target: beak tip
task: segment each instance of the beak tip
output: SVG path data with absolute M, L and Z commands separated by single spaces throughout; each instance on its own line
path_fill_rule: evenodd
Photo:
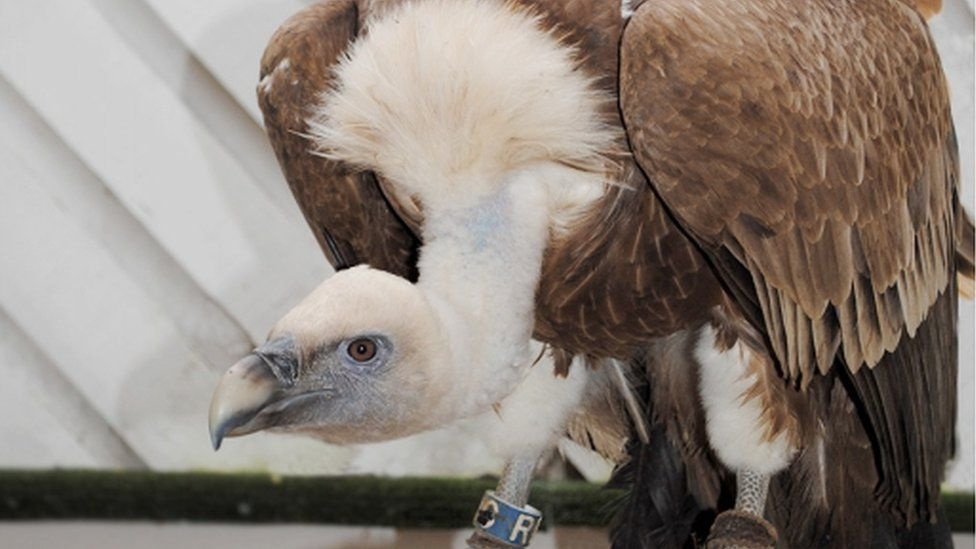
M 212 446 L 215 453 L 221 446 L 222 442 L 226 435 L 229 427 L 228 423 L 212 405 L 210 411 L 208 424 L 209 438 Z
M 215 452 L 219 450 L 223 441 L 226 436 L 230 426 L 227 421 L 222 421 L 211 416 L 209 424 L 209 436 L 212 447 Z
M 212 397 L 209 413 L 209 430 L 211 444 L 215 452 L 220 449 L 223 439 L 229 436 L 236 436 L 257 430 L 252 426 L 248 429 L 248 424 L 260 411 L 264 406 L 271 402 L 280 387 L 273 373 L 259 356 L 252 354 L 240 361 L 228 370 L 221 379 Z
M 212 447 L 215 452 L 219 450 L 221 446 L 223 438 L 224 438 L 223 433 L 219 432 L 219 430 L 211 430 L 210 435 L 210 439 Z

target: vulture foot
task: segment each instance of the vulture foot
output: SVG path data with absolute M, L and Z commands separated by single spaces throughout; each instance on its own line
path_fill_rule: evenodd
M 716 519 L 713 525 L 706 545 L 707 549 L 772 549 L 776 547 L 778 537 L 774 526 L 761 517 L 754 514 L 736 509 L 721 513 Z

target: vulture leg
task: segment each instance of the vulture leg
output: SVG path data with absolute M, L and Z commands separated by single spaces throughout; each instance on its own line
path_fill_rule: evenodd
M 792 463 L 795 450 L 790 434 L 784 430 L 775 433 L 771 421 L 773 412 L 766 403 L 773 401 L 764 391 L 760 369 L 766 362 L 741 341 L 731 344 L 718 335 L 715 329 L 710 326 L 703 329 L 696 354 L 700 362 L 700 391 L 706 418 L 706 428 L 710 445 L 724 465 L 736 472 L 737 490 L 735 509 L 721 514 L 714 522 L 707 547 L 714 549 L 730 547 L 774 547 L 777 539 L 775 528 L 763 517 L 769 488 L 770 477 Z
M 735 509 L 757 516 L 763 516 L 768 492 L 771 475 L 747 470 L 741 470 L 737 472 L 736 481 L 737 492 L 735 505 Z
M 495 491 L 497 496 L 517 506 L 523 506 L 527 503 L 534 469 L 539 455 L 534 454 L 519 456 L 509 461 L 504 470 Z
M 508 459 L 496 489 L 485 494 L 474 520 L 475 532 L 468 541 L 470 547 L 492 548 L 525 546 L 541 522 L 541 513 L 527 504 L 534 470 L 539 458 L 551 449 L 566 431 L 568 422 L 581 408 L 586 397 L 594 387 L 590 370 L 581 364 L 574 365 L 564 377 L 554 375 L 555 363 L 534 365 L 513 393 L 500 402 L 493 412 L 487 413 L 483 431 L 488 444 L 497 454 Z
M 467 541 L 470 548 L 484 549 L 507 548 L 514 546 L 527 546 L 532 536 L 541 522 L 541 513 L 527 504 L 534 470 L 540 454 L 536 452 L 529 452 L 515 457 L 509 461 L 503 471 L 496 489 L 485 494 L 474 520 L 476 530 Z M 509 543 L 503 543 L 499 538 L 505 539 Z

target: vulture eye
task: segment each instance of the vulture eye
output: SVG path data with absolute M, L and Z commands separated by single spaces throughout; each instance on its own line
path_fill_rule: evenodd
M 364 363 L 368 362 L 375 357 L 377 350 L 376 344 L 372 339 L 364 338 L 360 338 L 349 343 L 346 350 L 348 355 L 357 362 Z

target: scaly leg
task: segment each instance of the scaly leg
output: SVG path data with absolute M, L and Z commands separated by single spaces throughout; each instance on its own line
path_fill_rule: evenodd
M 737 493 L 735 505 L 735 509 L 761 517 L 763 516 L 769 487 L 770 475 L 746 470 L 741 470 L 737 472 Z
M 534 471 L 538 455 L 533 454 L 525 456 L 520 456 L 513 459 L 506 465 L 500 478 L 495 493 L 498 497 L 518 506 L 523 506 L 527 503 Z

